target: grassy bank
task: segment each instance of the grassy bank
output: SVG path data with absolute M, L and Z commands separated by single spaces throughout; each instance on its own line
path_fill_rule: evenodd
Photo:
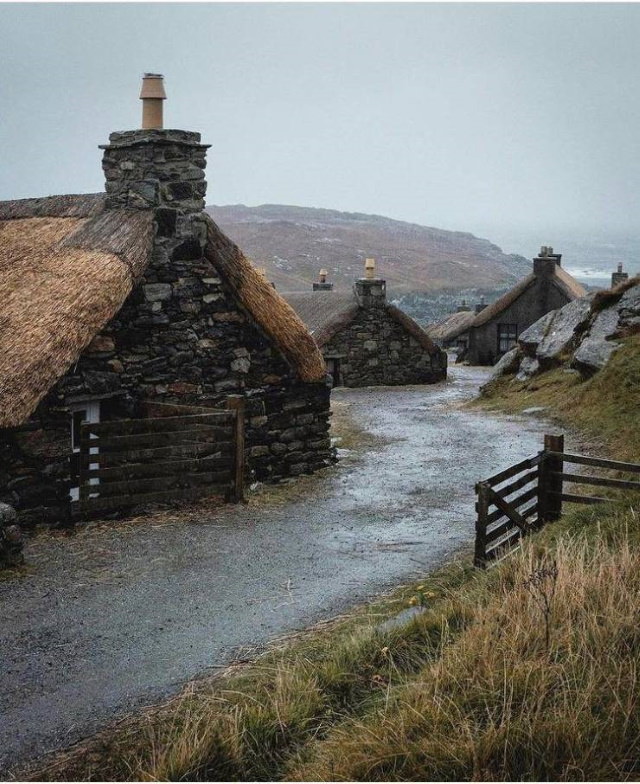
M 76 780 L 564 780 L 637 780 L 640 776 L 640 498 L 636 493 L 609 505 L 576 509 L 526 542 L 522 550 L 488 572 L 475 571 L 466 555 L 416 584 L 408 585 L 370 605 L 275 646 L 252 663 L 231 669 L 219 678 L 198 682 L 170 703 L 127 720 L 30 772 L 32 778 Z M 587 383 L 559 370 L 524 385 L 506 379 L 496 384 L 483 406 L 515 411 L 542 404 L 561 420 L 599 436 L 615 457 L 640 460 L 640 337 L 629 338 L 604 371 Z M 407 622 L 388 625 L 384 622 L 417 605 L 424 610 Z

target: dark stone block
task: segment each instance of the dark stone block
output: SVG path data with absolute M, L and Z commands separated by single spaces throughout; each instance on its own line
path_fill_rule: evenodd
M 168 208 L 158 208 L 155 213 L 157 229 L 157 233 L 159 237 L 171 237 L 175 235 L 178 212 L 177 210 Z

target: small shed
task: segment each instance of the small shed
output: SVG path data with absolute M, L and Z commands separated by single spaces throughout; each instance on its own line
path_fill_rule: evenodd
M 375 276 L 375 267 L 373 259 L 367 259 L 365 268 L 367 277 L 356 280 L 352 292 L 334 291 L 323 270 L 313 291 L 282 294 L 302 319 L 321 350 L 335 386 L 356 387 L 382 385 L 429 384 L 445 380 L 447 371 L 447 356 L 415 321 L 397 307 L 387 302 L 385 280 Z
M 198 133 L 160 128 L 154 127 L 112 134 L 102 150 L 107 193 L 49 197 L 0 203 L 0 500 L 17 508 L 22 523 L 61 522 L 80 512 L 197 495 L 232 486 L 239 472 L 266 482 L 317 470 L 334 459 L 329 436 L 330 390 L 323 357 L 297 314 L 204 212 L 206 149 Z
M 480 311 L 470 324 L 467 359 L 471 364 L 492 365 L 516 345 L 519 335 L 526 329 L 547 313 L 587 294 L 584 287 L 561 266 L 561 254 L 553 253 L 553 248 L 542 246 L 539 256 L 533 259 L 533 272 L 518 283 L 497 300 Z

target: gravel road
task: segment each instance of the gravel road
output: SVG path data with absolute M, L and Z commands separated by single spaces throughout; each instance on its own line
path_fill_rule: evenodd
M 460 404 L 476 394 L 488 371 L 476 368 L 451 368 L 449 382 L 429 387 L 345 389 L 334 392 L 335 403 L 368 433 L 369 445 L 344 455 L 337 467 L 285 489 L 284 498 L 268 493 L 260 503 L 192 513 L 178 523 L 158 516 L 134 524 L 123 522 L 85 527 L 73 537 L 42 533 L 29 543 L 26 554 L 31 567 L 28 576 L 0 580 L 0 683 L 0 770 L 7 775 L 13 766 L 76 741 L 135 708 L 175 693 L 186 680 L 215 670 L 278 635 L 309 625 L 434 567 L 473 536 L 473 482 L 541 449 L 543 421 L 460 410 Z

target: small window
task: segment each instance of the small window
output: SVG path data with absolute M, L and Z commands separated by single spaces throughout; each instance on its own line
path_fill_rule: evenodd
M 501 355 L 514 348 L 517 342 L 518 332 L 518 324 L 497 324 L 498 346 L 498 354 Z

